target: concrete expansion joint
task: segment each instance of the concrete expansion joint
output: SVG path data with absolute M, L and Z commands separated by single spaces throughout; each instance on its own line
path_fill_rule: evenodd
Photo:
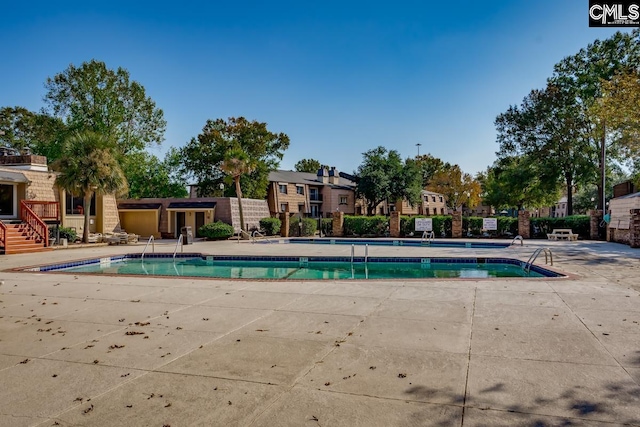
M 469 376 L 471 361 L 471 349 L 473 334 L 473 322 L 475 315 L 476 304 L 477 294 L 477 286 L 474 290 L 473 302 L 472 306 L 471 321 L 470 329 L 468 350 L 467 359 L 467 367 L 465 379 L 465 383 L 463 401 L 462 406 L 461 421 L 461 425 L 464 425 L 465 410 L 467 403 L 468 390 L 469 380 Z

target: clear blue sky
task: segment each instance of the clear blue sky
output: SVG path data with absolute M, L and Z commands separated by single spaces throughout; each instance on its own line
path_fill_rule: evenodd
M 111 68 L 124 67 L 164 112 L 168 125 L 162 147 L 149 150 L 162 157 L 169 146 L 181 146 L 199 133 L 207 119 L 241 116 L 268 123 L 269 130 L 287 133 L 292 140 L 280 168 L 291 169 L 297 160 L 311 157 L 346 172 L 353 172 L 361 162 L 363 152 L 381 145 L 398 151 L 405 157 L 417 155 L 416 143 L 421 143 L 420 151 L 460 165 L 465 172 L 476 173 L 494 162 L 496 149 L 494 119 L 511 104 L 519 103 L 531 89 L 543 87 L 555 63 L 598 38 L 607 38 L 613 30 L 588 27 L 588 0 L 435 1 L 284 1 L 153 2 L 127 1 L 82 2 L 64 1 L 4 2 L 0 16 L 1 63 L 0 68 L 0 106 L 23 106 L 34 111 L 43 107 L 44 81 L 72 64 L 78 65 L 93 58 L 103 61 Z

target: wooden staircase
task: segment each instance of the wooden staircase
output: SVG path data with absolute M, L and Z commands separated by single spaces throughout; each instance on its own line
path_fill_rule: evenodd
M 38 252 L 51 250 L 51 247 L 45 247 L 45 241 L 30 229 L 27 223 L 22 222 L 20 223 L 5 223 L 5 233 L 4 242 L 0 244 L 0 252 L 6 254 L 12 254 Z

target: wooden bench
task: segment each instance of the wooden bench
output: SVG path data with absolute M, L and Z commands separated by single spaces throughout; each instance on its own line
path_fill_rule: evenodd
M 552 233 L 548 233 L 547 236 L 549 240 L 560 240 L 577 241 L 578 237 L 578 234 L 573 233 L 571 229 L 553 229 Z

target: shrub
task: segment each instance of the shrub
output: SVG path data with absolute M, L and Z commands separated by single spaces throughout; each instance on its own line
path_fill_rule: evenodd
M 343 227 L 345 236 L 350 236 L 354 235 L 361 236 L 382 236 L 386 235 L 388 228 L 388 218 L 385 216 L 345 216 Z
M 220 221 L 216 221 L 218 222 L 205 224 L 198 229 L 199 235 L 203 236 L 209 240 L 217 240 L 226 239 L 230 237 L 234 234 L 234 230 L 232 226 Z
M 259 223 L 262 230 L 264 230 L 265 234 L 271 236 L 276 235 L 280 233 L 281 224 L 281 220 L 278 218 L 267 217 L 267 218 L 260 219 Z
M 532 238 L 547 238 L 547 233 L 551 233 L 553 229 L 564 228 L 571 229 L 574 233 L 578 234 L 581 239 L 590 239 L 590 217 L 587 215 L 574 215 L 561 218 L 553 218 L 549 217 L 543 218 L 530 218 L 531 234 Z
M 321 229 L 323 236 L 329 236 L 333 234 L 333 222 L 332 218 L 323 218 L 321 221 Z
M 59 239 L 67 239 L 68 242 L 73 243 L 78 239 L 78 235 L 75 229 L 63 227 L 59 227 Z M 55 239 L 56 235 L 56 231 L 55 227 L 50 228 L 49 239 Z
M 290 223 L 289 230 L 289 235 L 293 237 L 305 237 L 314 236 L 316 232 L 317 228 L 317 220 L 312 218 L 301 218 L 302 226 L 302 230 L 300 230 L 298 218 L 294 217 Z
M 452 224 L 452 220 L 451 216 L 417 216 L 413 217 L 401 217 L 401 234 L 407 237 L 411 236 L 413 232 L 413 237 L 421 237 L 423 232 L 415 232 L 415 218 L 431 218 L 432 220 L 433 230 L 436 237 L 451 237 L 452 233 L 451 230 Z
M 499 236 L 516 236 L 518 233 L 518 219 L 513 217 L 497 217 L 497 228 L 498 228 L 497 232 Z

